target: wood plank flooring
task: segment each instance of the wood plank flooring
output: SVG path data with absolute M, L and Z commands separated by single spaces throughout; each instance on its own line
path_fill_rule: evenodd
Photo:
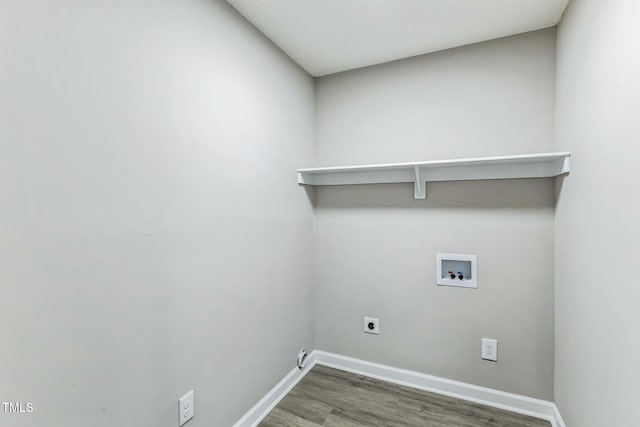
M 263 427 L 361 427 L 365 426 L 432 427 L 551 427 L 547 421 L 428 392 L 401 386 L 322 366 L 316 365 L 259 425 Z

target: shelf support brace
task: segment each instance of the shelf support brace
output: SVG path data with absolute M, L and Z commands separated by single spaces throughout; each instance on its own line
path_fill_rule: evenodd
M 414 199 L 426 199 L 426 182 L 422 179 L 421 174 L 421 170 L 419 166 L 415 166 L 414 169 L 415 174 L 414 195 Z
M 565 157 L 563 160 L 563 164 L 561 172 L 561 174 L 569 174 L 570 172 L 570 162 L 569 157 Z

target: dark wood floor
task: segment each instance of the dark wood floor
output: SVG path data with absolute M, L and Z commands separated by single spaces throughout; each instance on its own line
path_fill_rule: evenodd
M 316 365 L 261 423 L 260 427 L 315 427 L 319 426 L 336 427 L 391 426 L 456 427 L 536 427 L 540 426 L 549 427 L 550 422 L 449 397 L 401 386 L 322 366 Z

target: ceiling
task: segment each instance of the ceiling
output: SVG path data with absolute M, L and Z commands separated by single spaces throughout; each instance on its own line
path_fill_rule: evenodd
M 558 23 L 569 0 L 226 0 L 241 14 L 308 72 L 313 76 L 320 76 L 483 41 L 554 26 Z

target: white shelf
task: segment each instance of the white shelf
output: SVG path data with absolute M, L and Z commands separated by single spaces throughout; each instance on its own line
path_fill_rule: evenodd
M 569 174 L 569 161 L 570 153 L 566 152 L 520 155 L 446 160 L 384 164 L 298 169 L 298 183 L 302 185 L 317 186 L 363 184 L 392 183 L 414 183 L 415 188 L 414 195 L 416 199 L 426 199 L 426 182 L 469 180 L 509 179 L 518 178 L 540 178 L 553 177 Z

